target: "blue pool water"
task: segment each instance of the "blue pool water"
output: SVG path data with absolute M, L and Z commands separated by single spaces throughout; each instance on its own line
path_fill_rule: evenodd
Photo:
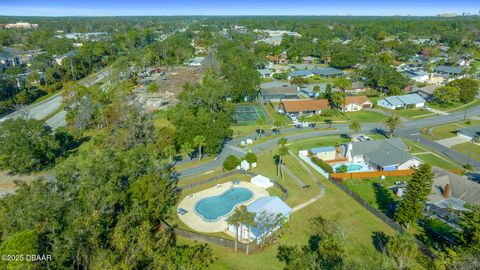
M 204 198 L 198 201 L 195 207 L 196 213 L 202 217 L 206 221 L 211 221 L 209 222 L 217 221 L 218 219 L 231 213 L 236 206 L 241 203 L 249 200 L 253 197 L 253 193 L 249 189 L 241 187 L 235 187 L 228 190 L 221 195 Z
M 366 171 L 370 171 L 372 170 L 368 164 L 359 162 L 357 163 L 349 163 L 337 164 L 333 166 L 333 169 L 336 173 L 337 171 L 337 170 L 340 166 L 345 165 L 347 166 L 347 172 L 357 172 Z

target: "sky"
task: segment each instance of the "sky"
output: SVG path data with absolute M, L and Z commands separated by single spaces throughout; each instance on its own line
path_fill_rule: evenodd
M 411 16 L 434 16 L 441 13 L 459 13 L 468 12 L 474 14 L 478 14 L 480 10 L 480 0 L 369 0 L 365 1 L 357 0 L 245 0 L 84 0 L 80 1 L 76 0 L 0 0 L 0 15 L 43 16 L 116 16 L 139 15 L 344 15 L 367 16 L 391 16 L 396 15 Z

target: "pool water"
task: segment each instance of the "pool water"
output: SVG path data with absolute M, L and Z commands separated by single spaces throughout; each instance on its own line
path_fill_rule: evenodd
M 216 196 L 209 197 L 199 200 L 195 206 L 196 213 L 202 217 L 206 221 L 212 222 L 216 221 L 220 218 L 225 216 L 231 213 L 236 206 L 241 203 L 249 200 L 253 197 L 253 193 L 249 189 L 241 187 L 235 187 L 226 191 L 220 195 Z
M 346 163 L 342 164 L 335 164 L 337 165 L 333 166 L 333 170 L 336 172 L 338 172 L 339 167 L 340 167 L 343 165 L 347 166 L 347 172 L 352 172 L 367 171 L 371 171 L 371 170 L 367 164 L 357 163 Z

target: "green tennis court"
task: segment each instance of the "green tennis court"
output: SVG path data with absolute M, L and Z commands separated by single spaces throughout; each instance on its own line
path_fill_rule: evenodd
M 234 124 L 241 125 L 255 125 L 257 120 L 257 119 L 261 118 L 265 119 L 266 123 L 270 123 L 270 121 L 264 110 L 258 105 L 251 105 L 241 104 L 236 106 L 234 115 L 233 116 L 233 120 Z

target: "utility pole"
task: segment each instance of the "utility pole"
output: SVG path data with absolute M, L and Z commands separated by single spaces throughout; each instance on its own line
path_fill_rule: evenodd
M 466 106 L 465 109 L 464 113 L 464 117 L 463 120 L 465 121 L 466 120 L 467 110 L 468 106 Z

